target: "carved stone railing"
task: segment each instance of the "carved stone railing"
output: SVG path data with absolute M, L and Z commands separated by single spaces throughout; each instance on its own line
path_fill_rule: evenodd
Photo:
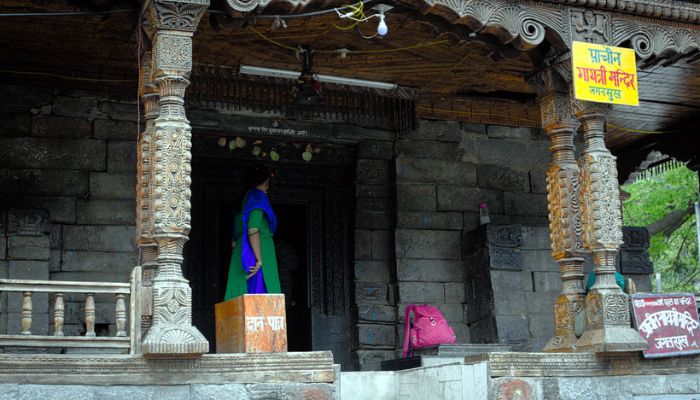
M 141 288 L 141 267 L 136 266 L 132 272 L 130 283 L 57 281 L 0 279 L 0 292 L 22 292 L 21 319 L 21 334 L 0 334 L 0 346 L 83 348 L 102 348 L 127 350 L 132 354 L 140 352 L 141 338 L 140 296 Z M 64 293 L 77 293 L 85 295 L 84 320 L 86 331 L 85 336 L 66 336 L 63 330 L 65 318 Z M 34 293 L 46 293 L 53 294 L 53 322 L 54 330 L 53 335 L 32 335 L 33 304 L 32 297 Z M 116 336 L 96 336 L 95 329 L 96 310 L 94 296 L 98 294 L 115 294 L 115 314 Z M 125 305 L 129 296 L 129 308 Z

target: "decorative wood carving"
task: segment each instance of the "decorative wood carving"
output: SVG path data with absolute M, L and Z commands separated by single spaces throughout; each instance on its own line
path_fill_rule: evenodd
M 385 90 L 330 84 L 324 84 L 322 102 L 311 106 L 294 104 L 294 81 L 287 79 L 245 75 L 238 73 L 236 69 L 227 67 L 195 64 L 191 77 L 192 84 L 188 89 L 188 106 L 204 108 L 218 108 L 243 111 L 250 110 L 257 112 L 284 115 L 286 119 L 307 120 L 318 120 L 329 119 L 351 123 L 385 127 L 403 134 L 417 127 L 416 106 L 420 91 L 412 88 L 400 87 L 390 90 Z
M 520 50 L 529 50 L 547 39 L 563 54 L 570 49 L 572 39 L 614 45 L 630 45 L 636 51 L 643 68 L 662 62 L 671 64 L 684 57 L 695 57 L 700 44 L 699 32 L 689 27 L 682 27 L 678 22 L 693 24 L 700 22 L 700 5 L 688 3 L 660 2 L 649 0 L 611 1 L 582 0 L 576 3 L 576 8 L 568 7 L 574 3 L 570 0 L 546 0 L 541 3 L 517 3 L 500 0 L 422 0 L 414 1 L 404 0 L 413 6 L 417 6 L 424 11 L 441 15 L 452 23 L 465 25 L 475 32 L 493 35 L 502 43 Z M 232 14 L 250 12 L 259 7 L 264 7 L 272 3 L 285 3 L 295 8 L 305 6 L 311 0 L 228 0 L 224 3 Z M 659 19 L 660 24 L 650 24 L 649 17 Z M 663 27 L 660 20 L 677 21 Z
M 153 316 L 152 325 L 144 337 L 143 350 L 145 354 L 200 354 L 208 352 L 208 342 L 191 323 L 191 289 L 181 270 L 183 247 L 190 229 L 191 139 L 190 126 L 184 111 L 184 97 L 192 64 L 192 35 L 199 20 L 209 5 L 209 1 L 197 0 L 193 1 L 166 2 L 156 1 L 149 3 L 150 27 L 155 27 L 155 31 L 149 31 L 153 45 L 151 77 L 159 92 L 159 115 L 154 121 L 152 141 L 156 148 L 151 148 L 150 159 L 152 190 L 153 235 L 158 247 L 158 271 L 153 281 Z
M 582 255 L 584 251 L 581 239 L 582 228 L 579 201 L 579 171 L 575 156 L 574 137 L 579 124 L 573 116 L 569 93 L 558 93 L 552 90 L 557 73 L 555 68 L 543 72 L 544 77 L 538 80 L 550 87 L 550 91 L 539 99 L 542 112 L 542 124 L 551 141 L 552 162 L 547 172 L 547 193 L 552 254 L 561 269 L 562 290 L 554 306 L 555 335 L 545 346 L 544 351 L 574 351 L 577 338 L 574 332 L 574 325 L 577 315 L 584 310 L 583 261 Z
M 520 50 L 528 50 L 540 44 L 545 38 L 547 31 L 553 31 L 560 34 L 565 31 L 561 9 L 547 7 L 529 6 L 516 3 L 501 1 L 475 0 L 424 0 L 425 6 L 441 9 L 447 9 L 456 15 L 447 17 L 455 23 L 465 25 L 475 32 L 487 33 L 496 36 L 502 43 L 511 45 Z M 566 46 L 566 42 L 562 40 L 554 44 L 561 48 Z
M 152 325 L 152 282 L 157 270 L 157 246 L 153 234 L 153 205 L 154 179 L 153 175 L 152 156 L 156 150 L 154 136 L 155 120 L 160 113 L 159 104 L 159 96 L 157 88 L 151 79 L 152 53 L 147 50 L 141 73 L 142 79 L 142 86 L 140 91 L 145 113 L 145 129 L 139 138 L 138 147 L 137 178 L 137 231 L 139 235 L 140 257 L 139 263 L 142 267 L 142 278 L 144 294 L 141 306 L 141 326 L 144 332 Z
M 573 4 L 570 0 L 550 0 L 540 3 L 515 3 L 503 1 L 477 0 L 419 0 L 416 5 L 424 11 L 440 15 L 450 22 L 467 26 L 476 33 L 484 33 L 495 36 L 502 43 L 520 50 L 528 50 L 548 39 L 561 55 L 569 51 L 572 40 L 577 40 L 614 45 L 631 46 L 636 52 L 642 68 L 646 68 L 660 62 L 670 65 L 685 57 L 692 57 L 695 61 L 700 44 L 699 31 L 677 24 L 650 24 L 649 17 L 691 23 L 700 23 L 700 6 L 693 4 L 662 3 L 649 0 L 599 2 L 592 0 L 576 3 L 577 8 L 549 5 L 545 3 Z M 272 1 L 266 0 L 230 0 L 227 7 L 236 12 L 248 12 L 259 6 L 263 7 Z M 306 1 L 292 0 L 277 0 L 295 6 L 305 5 Z
M 595 43 L 609 43 L 612 38 L 612 18 L 610 14 L 589 9 L 571 9 L 571 31 L 573 40 Z
M 697 60 L 699 57 L 697 53 L 700 48 L 700 31 L 673 27 L 663 26 L 626 19 L 614 19 L 614 35 L 611 45 L 623 45 L 627 43 L 637 53 L 641 68 L 647 68 L 660 63 L 665 66 L 672 65 L 681 59 L 690 57 L 689 62 Z
M 649 17 L 681 22 L 692 23 L 700 22 L 700 6 L 689 2 L 676 2 L 649 0 L 609 1 L 603 2 L 594 0 L 582 0 L 575 2 L 578 6 L 596 9 L 607 10 L 642 17 Z M 570 0 L 542 0 L 551 3 L 567 5 L 574 3 Z
M 576 344 L 577 348 L 584 351 L 633 351 L 646 349 L 647 344 L 635 330 L 630 327 L 630 316 L 627 296 L 615 282 L 615 257 L 622 242 L 622 223 L 616 165 L 615 158 L 605 146 L 604 137 L 605 116 L 601 111 L 605 106 L 581 106 L 578 115 L 582 125 L 585 147 L 581 161 L 581 190 L 580 194 L 582 211 L 583 241 L 585 248 L 592 253 L 595 266 L 596 280 L 586 299 L 587 329 Z
M 157 28 L 163 30 L 171 30 L 191 32 L 195 31 L 203 14 L 201 11 L 202 6 L 208 6 L 209 1 L 205 0 L 195 1 L 189 0 L 185 2 L 177 2 L 155 1 L 155 8 L 151 8 L 152 17 L 157 23 Z

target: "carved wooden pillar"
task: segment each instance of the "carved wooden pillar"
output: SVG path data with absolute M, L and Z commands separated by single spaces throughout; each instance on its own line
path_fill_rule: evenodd
M 565 352 L 574 350 L 577 338 L 574 332 L 574 324 L 576 317 L 584 308 L 585 291 L 582 284 L 583 272 L 583 248 L 581 240 L 581 220 L 579 204 L 579 171 L 575 156 L 574 137 L 579 124 L 571 112 L 569 93 L 557 93 L 552 91 L 540 98 L 543 127 L 552 141 L 550 148 L 552 155 L 552 161 L 547 172 L 547 192 L 551 246 L 553 257 L 559 265 L 562 283 L 562 290 L 554 306 L 555 336 L 545 345 L 544 352 Z
M 184 96 L 192 66 L 192 37 L 201 17 L 209 5 L 209 0 L 192 0 L 179 2 L 152 1 L 149 5 L 149 31 L 153 49 L 151 76 L 159 92 L 159 115 L 154 121 L 153 139 L 156 147 L 151 155 L 152 185 L 153 238 L 157 244 L 158 273 L 153 280 L 153 322 L 144 339 L 142 351 L 146 354 L 202 354 L 208 351 L 208 342 L 191 323 L 192 305 L 191 289 L 181 270 L 183 247 L 190 229 L 191 129 L 184 110 Z
M 159 104 L 159 95 L 156 85 L 151 81 L 152 51 L 146 51 L 141 74 L 142 78 L 141 97 L 144 106 L 145 122 L 145 129 L 139 138 L 138 149 L 137 182 L 137 223 L 138 241 L 140 248 L 140 258 L 139 263 L 142 267 L 142 289 L 141 324 L 144 334 L 152 324 L 153 313 L 152 282 L 158 269 L 157 256 L 157 244 L 153 235 L 153 170 L 152 166 L 155 149 L 154 131 L 155 127 L 155 120 L 160 113 Z
M 573 113 L 570 97 L 571 67 L 570 61 L 566 55 L 548 60 L 547 66 L 530 77 L 529 82 L 538 93 L 543 128 L 551 139 L 552 160 L 547 172 L 547 194 L 552 255 L 560 267 L 560 276 L 562 283 L 562 290 L 554 305 L 555 334 L 545 346 L 544 351 L 551 352 L 574 352 L 577 338 L 574 332 L 575 319 L 584 309 L 585 292 L 583 286 L 583 256 L 584 250 L 581 237 L 581 219 L 579 203 L 579 170 L 575 157 L 574 137 L 580 124 Z
M 628 297 L 615 282 L 615 257 L 622 242 L 622 220 L 620 210 L 619 188 L 615 158 L 605 146 L 604 137 L 606 106 L 577 103 L 577 115 L 581 121 L 585 147 L 580 163 L 581 173 L 581 200 L 584 247 L 591 252 L 595 266 L 596 280 L 586 298 L 587 329 L 576 344 L 578 350 L 602 352 L 629 351 L 639 351 L 647 348 L 647 343 L 630 325 L 630 315 Z

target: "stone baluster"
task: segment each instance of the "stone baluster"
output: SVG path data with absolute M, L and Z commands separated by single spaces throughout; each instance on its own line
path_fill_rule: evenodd
M 188 281 L 182 276 L 181 265 L 183 260 L 182 251 L 190 230 L 191 128 L 185 115 L 184 96 L 192 66 L 192 37 L 201 17 L 208 7 L 209 0 L 196 0 L 175 2 L 157 1 L 149 3 L 147 32 L 153 44 L 151 76 L 159 92 L 159 115 L 154 121 L 154 134 L 155 148 L 150 157 L 152 189 L 153 236 L 157 245 L 158 272 L 153 280 L 153 324 L 146 333 L 142 347 L 144 354 L 201 354 L 208 352 L 208 341 L 191 323 L 192 306 L 191 291 Z
M 33 308 L 32 303 L 32 292 L 26 291 L 23 294 L 23 299 L 21 313 L 21 335 L 31 335 L 32 315 Z
M 63 293 L 56 293 L 55 297 L 54 308 L 54 336 L 64 336 L 63 328 L 65 311 Z
M 94 293 L 86 293 L 85 310 L 85 315 L 86 337 L 95 337 L 95 319 L 96 315 L 95 310 Z
M 145 129 L 140 136 L 138 146 L 137 181 L 137 208 L 138 212 L 137 223 L 138 241 L 140 248 L 140 258 L 139 263 L 142 268 L 142 281 L 141 326 L 144 333 L 151 325 L 153 313 L 152 300 L 152 282 L 158 269 L 157 256 L 157 245 L 153 236 L 153 178 L 152 155 L 155 151 L 154 129 L 155 121 L 159 114 L 159 94 L 156 86 L 151 80 L 152 53 L 148 50 L 144 57 L 142 76 L 141 99 L 144 105 L 145 117 Z
M 628 297 L 615 282 L 615 257 L 622 242 L 622 220 L 620 210 L 619 188 L 615 158 L 606 147 L 604 140 L 605 114 L 607 107 L 588 103 L 584 104 L 576 102 L 576 114 L 581 122 L 585 146 L 580 163 L 581 185 L 580 196 L 581 200 L 583 235 L 583 243 L 586 249 L 592 253 L 596 276 L 595 283 L 588 294 L 585 301 L 587 321 L 587 329 L 576 344 L 578 350 L 602 352 L 629 351 L 639 351 L 647 348 L 647 343 L 630 325 L 630 314 Z
M 583 250 L 581 238 L 581 218 L 579 206 L 579 171 L 575 157 L 574 137 L 579 124 L 571 112 L 569 93 L 559 93 L 551 92 L 540 99 L 543 127 L 551 140 L 552 161 L 547 172 L 547 194 L 552 255 L 560 267 L 562 289 L 554 306 L 555 335 L 545 346 L 544 351 L 574 351 L 577 338 L 573 330 L 576 316 L 584 310 L 585 291 L 582 284 L 584 260 L 582 256 Z
M 116 319 L 116 337 L 126 337 L 126 312 L 125 295 L 119 292 L 116 296 L 116 305 L 115 309 Z

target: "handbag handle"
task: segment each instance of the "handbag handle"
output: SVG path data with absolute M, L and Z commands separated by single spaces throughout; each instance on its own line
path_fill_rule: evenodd
M 409 343 L 410 337 L 409 339 L 410 321 L 410 314 L 415 308 L 415 304 L 411 304 L 406 307 L 405 314 L 405 323 L 404 336 L 403 353 L 403 357 L 406 358 L 408 353 L 409 347 Z

